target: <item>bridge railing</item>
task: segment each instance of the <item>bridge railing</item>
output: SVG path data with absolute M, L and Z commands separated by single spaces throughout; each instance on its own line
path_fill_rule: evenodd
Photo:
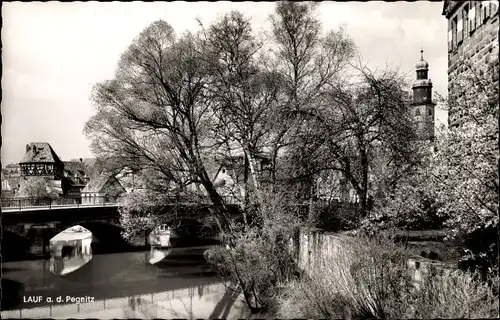
M 112 204 L 116 204 L 116 197 L 95 196 L 97 197 L 82 198 L 78 197 L 56 198 L 35 198 L 25 197 L 21 198 L 1 199 L 1 208 L 4 209 L 19 209 L 19 210 L 31 208 L 46 208 L 67 207 L 92 206 L 101 205 L 103 206 Z
M 174 195 L 165 197 L 160 200 L 164 203 L 177 204 L 191 204 L 208 205 L 212 205 L 212 201 L 209 196 L 189 195 Z M 238 204 L 241 202 L 237 197 L 231 196 L 221 196 L 224 203 L 230 205 L 234 204 Z
M 19 210 L 33 208 L 46 208 L 69 207 L 101 206 L 112 205 L 116 205 L 119 197 L 103 196 L 84 197 L 41 198 L 19 197 L 13 198 L 1 199 L 1 209 L 17 209 Z M 202 204 L 211 205 L 212 203 L 210 197 L 172 196 L 162 200 L 175 204 L 183 205 L 186 204 Z M 221 196 L 225 204 L 232 205 L 240 203 L 239 199 L 233 196 Z

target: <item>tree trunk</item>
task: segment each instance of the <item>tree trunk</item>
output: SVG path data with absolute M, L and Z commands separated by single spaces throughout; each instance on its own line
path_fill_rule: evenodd
M 314 218 L 313 214 L 314 192 L 315 194 L 314 178 L 313 180 L 310 187 L 309 202 L 309 214 L 308 212 L 309 223 L 313 223 Z
M 232 229 L 231 225 L 231 218 L 228 210 L 222 198 L 217 191 L 213 183 L 210 179 L 200 159 L 198 161 L 194 166 L 201 183 L 207 192 L 210 199 L 213 205 L 213 210 L 215 211 L 215 215 L 218 226 L 223 235 L 227 232 L 231 233 Z
M 248 158 L 246 152 L 244 155 L 244 179 L 243 183 L 244 187 L 244 199 L 243 212 L 243 216 L 245 225 L 245 229 L 248 224 L 247 218 L 247 214 L 249 206 L 249 191 L 248 193 L 249 187 L 248 183 L 249 173 L 249 163 Z
M 362 176 L 361 187 L 359 191 L 360 212 L 360 216 L 362 217 L 366 216 L 367 212 L 367 205 L 368 183 L 368 174 L 369 166 L 368 157 L 365 146 L 360 139 L 358 143 L 360 149 L 361 163 Z
M 260 201 L 261 200 L 260 195 L 260 187 L 257 170 L 256 169 L 256 162 L 252 154 L 248 153 L 247 152 L 248 158 L 249 166 L 253 181 L 254 185 L 255 192 L 258 200 Z

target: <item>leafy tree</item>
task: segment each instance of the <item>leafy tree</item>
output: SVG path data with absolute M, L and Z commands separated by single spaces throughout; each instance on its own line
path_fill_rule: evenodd
M 295 172 L 291 180 L 302 198 L 312 199 L 318 175 L 323 175 L 327 172 L 338 172 L 349 183 L 359 196 L 360 214 L 364 215 L 368 209 L 369 177 L 376 174 L 374 165 L 382 156 L 386 163 L 407 164 L 415 151 L 410 142 L 415 140 L 413 126 L 407 107 L 406 80 L 395 71 L 387 70 L 375 74 L 364 67 L 354 67 L 352 59 L 355 53 L 355 47 L 351 39 L 345 35 L 342 29 L 328 32 L 322 36 L 320 21 L 315 17 L 316 5 L 292 2 L 279 2 L 272 18 L 273 24 L 273 38 L 276 44 L 274 52 L 276 58 L 275 66 L 282 74 L 288 117 L 294 121 L 293 130 L 287 129 L 289 166 L 284 166 L 286 173 Z
M 59 197 L 57 191 L 52 188 L 43 177 L 28 177 L 21 181 L 21 185 L 18 192 L 18 197 L 26 197 L 31 199 L 35 203 L 42 199 L 54 199 Z
M 220 158 L 227 163 L 232 161 L 236 153 L 243 153 L 243 179 L 244 207 L 248 208 L 250 192 L 254 193 L 256 199 L 260 198 L 262 177 L 258 164 L 258 159 L 265 151 L 276 122 L 275 111 L 281 90 L 279 84 L 280 77 L 276 72 L 264 69 L 258 55 L 262 44 L 253 36 L 250 21 L 238 12 L 231 12 L 212 24 L 205 33 L 204 42 L 207 53 L 206 58 L 212 74 L 212 81 L 210 87 L 212 101 L 215 103 L 214 112 L 216 116 L 213 134 L 217 144 Z M 247 221 L 246 212 L 245 208 L 243 218 Z M 250 185 L 250 177 L 252 182 L 252 189 Z
M 330 31 L 323 35 L 320 22 L 316 16 L 317 4 L 284 1 L 277 3 L 275 13 L 271 16 L 272 26 L 272 34 L 269 40 L 273 46 L 270 50 L 273 58 L 270 62 L 275 70 L 281 74 L 281 84 L 283 88 L 283 102 L 280 108 L 281 118 L 290 125 L 277 127 L 274 152 L 272 156 L 272 165 L 275 169 L 275 178 L 279 179 L 286 190 L 293 192 L 300 199 L 313 199 L 315 176 L 318 162 L 310 162 L 312 157 L 317 157 L 318 140 L 310 134 L 314 129 L 313 124 L 307 121 L 306 110 L 315 110 L 321 103 L 323 93 L 330 84 L 342 78 L 342 74 L 353 55 L 355 49 L 352 40 L 344 34 L 342 30 Z M 281 166 L 277 167 L 278 155 L 279 151 L 284 154 Z M 309 153 L 311 157 L 303 157 Z
M 387 70 L 376 74 L 365 68 L 356 68 L 354 81 L 349 81 L 330 83 L 328 88 L 322 92 L 320 102 L 313 108 L 302 108 L 298 110 L 308 123 L 310 137 L 308 141 L 315 141 L 315 149 L 305 160 L 313 164 L 317 171 L 326 170 L 338 172 L 343 176 L 356 192 L 359 198 L 360 210 L 360 215 L 364 216 L 368 210 L 369 193 L 375 191 L 372 181 L 381 178 L 380 174 L 385 174 L 384 170 L 377 172 L 377 168 L 381 163 L 390 164 L 397 168 L 410 163 L 414 160 L 416 151 L 414 144 L 416 138 L 413 122 L 407 106 L 409 102 L 405 93 L 405 80 L 395 71 Z M 314 147 L 312 143 L 308 147 Z
M 441 128 L 435 142 L 424 144 L 427 154 L 422 163 L 389 192 L 384 203 L 365 224 L 366 227 L 379 227 L 384 224 L 411 227 L 411 223 L 417 224 L 421 227 L 429 227 L 429 221 L 435 227 L 446 226 L 451 229 L 450 237 L 460 241 L 467 248 L 463 260 L 464 265 L 490 266 L 496 262 L 498 255 L 498 223 L 499 169 L 498 121 L 499 117 L 498 100 L 498 89 L 493 80 L 494 74 L 472 67 L 468 62 L 462 62 L 464 71 L 455 81 L 449 92 L 448 109 L 460 116 L 458 125 L 447 129 Z
M 498 208 L 499 186 L 499 133 L 498 80 L 494 82 L 495 71 L 476 68 L 464 61 L 463 65 L 464 71 L 456 80 L 450 90 L 450 97 L 448 103 L 449 110 L 458 115 L 462 115 L 459 119 L 458 127 L 452 127 L 436 145 L 437 151 L 432 163 L 434 179 L 433 190 L 437 199 L 442 205 L 440 210 L 447 213 L 449 217 L 447 224 L 452 228 L 454 235 L 464 240 L 469 249 L 466 259 L 477 260 L 482 260 L 482 264 L 490 265 L 498 259 Z

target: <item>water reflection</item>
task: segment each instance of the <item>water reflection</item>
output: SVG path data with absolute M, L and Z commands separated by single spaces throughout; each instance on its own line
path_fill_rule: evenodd
M 84 227 L 78 225 L 67 229 L 54 236 L 50 241 L 50 252 L 51 256 L 50 261 L 50 271 L 56 275 L 65 275 L 75 271 L 82 267 L 92 259 L 92 251 L 91 247 L 92 237 L 92 233 Z
M 76 304 L 56 304 L 41 308 L 26 309 L 7 311 L 1 313 L 2 318 L 49 318 L 61 319 L 74 318 L 78 319 L 87 318 L 107 319 L 116 318 L 134 318 L 147 319 L 158 318 L 211 319 L 215 318 L 234 319 L 246 318 L 249 314 L 238 291 L 222 283 L 213 283 L 213 284 L 193 286 L 186 288 L 120 298 L 97 300 L 92 302 Z
M 16 299 L 2 307 L 1 318 L 98 318 L 102 319 L 119 318 L 224 318 L 228 319 L 242 318 L 247 309 L 239 298 L 239 293 L 225 286 L 205 260 L 203 254 L 211 246 L 181 247 L 161 246 L 161 242 L 147 251 L 92 255 L 90 244 L 92 240 L 92 233 L 87 229 L 77 226 L 59 234 L 50 240 L 51 260 L 7 262 L 2 265 L 3 277 L 18 286 L 12 286 L 3 294 Z M 30 296 L 36 297 L 43 296 L 43 302 L 36 304 L 25 300 Z M 45 301 L 48 296 L 54 300 L 61 295 L 64 302 L 58 303 Z M 78 303 L 71 302 L 68 298 L 86 297 Z
M 149 256 L 149 263 L 153 265 L 154 265 L 162 261 L 172 252 L 172 248 L 171 248 L 151 247 L 151 250 Z

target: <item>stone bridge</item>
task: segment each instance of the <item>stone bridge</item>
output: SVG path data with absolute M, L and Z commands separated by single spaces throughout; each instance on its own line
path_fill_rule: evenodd
M 142 249 L 147 245 L 148 231 L 131 241 L 125 241 L 121 235 L 123 230 L 120 224 L 118 206 L 107 204 L 102 206 L 70 206 L 54 208 L 44 207 L 27 210 L 7 210 L 2 213 L 2 253 L 4 261 L 31 259 L 48 256 L 48 250 L 49 240 L 58 233 L 71 226 L 80 225 L 93 232 L 93 253 L 102 253 L 119 252 Z M 206 205 L 183 205 L 173 204 L 167 206 L 162 210 L 166 214 L 175 210 L 184 217 L 183 224 L 179 229 L 191 234 L 190 230 L 199 226 L 201 218 L 208 216 L 210 207 Z M 229 205 L 235 219 L 239 218 L 240 214 L 236 205 Z

